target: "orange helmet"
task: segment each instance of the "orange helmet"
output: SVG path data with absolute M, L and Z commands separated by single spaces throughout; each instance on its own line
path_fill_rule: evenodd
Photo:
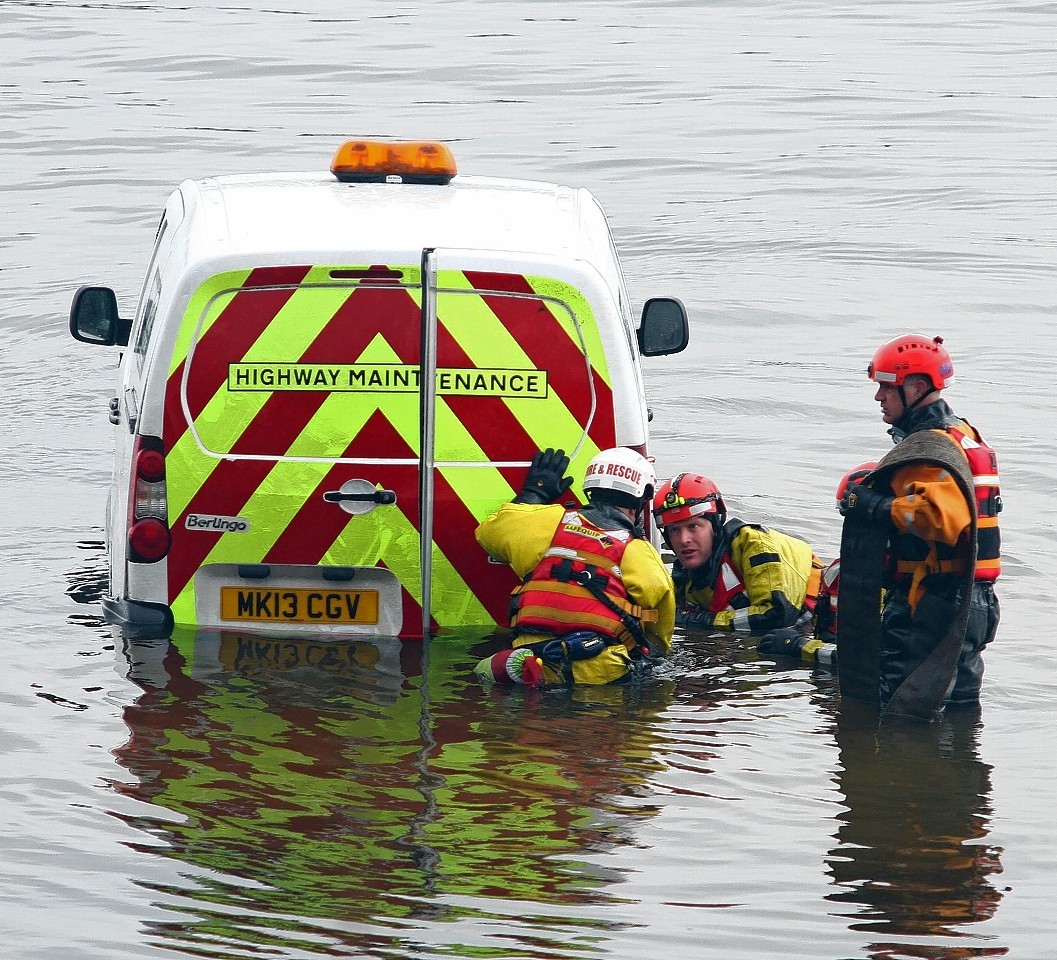
M 950 384 L 953 379 L 953 364 L 941 337 L 928 338 L 920 335 L 908 334 L 890 340 L 877 349 L 868 367 L 868 376 L 872 381 L 902 387 L 907 375 L 916 374 L 923 375 L 929 379 L 934 389 L 941 390 Z
M 847 487 L 850 482 L 858 482 L 879 466 L 877 462 L 871 461 L 865 462 L 853 468 L 843 476 L 838 486 L 836 493 L 837 502 L 843 500 Z
M 719 489 L 710 478 L 697 474 L 682 473 L 664 482 L 657 491 L 653 500 L 653 517 L 661 529 L 671 524 L 699 516 L 717 517 L 719 523 L 724 522 L 726 507 Z

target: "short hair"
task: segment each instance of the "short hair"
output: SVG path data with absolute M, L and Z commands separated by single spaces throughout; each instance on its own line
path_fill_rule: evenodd
M 926 387 L 926 393 L 937 389 L 934 385 L 930 376 L 926 374 L 916 373 L 910 373 L 905 376 L 904 384 L 920 384 Z

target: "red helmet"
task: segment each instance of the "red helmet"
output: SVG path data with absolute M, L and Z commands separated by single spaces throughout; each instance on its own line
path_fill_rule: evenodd
M 726 513 L 726 508 L 720 491 L 712 480 L 702 475 L 683 473 L 662 483 L 653 498 L 653 515 L 657 524 L 662 529 L 668 525 L 698 516 L 718 516 L 721 522 Z
M 843 500 L 847 487 L 850 482 L 858 482 L 879 466 L 877 462 L 871 461 L 865 462 L 853 468 L 843 476 L 838 486 L 836 493 L 836 499 L 839 501 Z
M 943 390 L 953 379 L 953 366 L 950 356 L 943 344 L 942 337 L 929 338 L 921 335 L 908 334 L 892 339 L 877 349 L 868 367 L 868 375 L 870 379 L 879 383 L 902 386 L 907 375 L 918 374 L 928 378 L 935 390 Z

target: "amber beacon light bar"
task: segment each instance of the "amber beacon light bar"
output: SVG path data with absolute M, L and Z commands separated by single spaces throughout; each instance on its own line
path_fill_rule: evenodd
M 449 148 L 442 143 L 431 141 L 391 142 L 371 140 L 348 140 L 337 149 L 331 164 L 331 171 L 339 181 L 351 183 L 400 183 L 447 184 L 457 173 L 456 161 Z

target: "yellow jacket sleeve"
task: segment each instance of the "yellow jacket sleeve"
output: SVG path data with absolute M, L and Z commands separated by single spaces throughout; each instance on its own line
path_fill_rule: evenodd
M 560 505 L 547 505 L 512 503 L 505 503 L 479 525 L 476 531 L 476 538 L 480 546 L 494 559 L 508 563 L 519 577 L 524 578 L 530 574 L 543 558 L 565 513 L 565 508 Z
M 737 610 L 726 609 L 715 614 L 715 627 L 722 629 L 747 629 L 756 634 L 795 624 L 803 607 L 812 570 L 813 553 L 809 543 L 775 530 L 746 526 L 738 531 L 731 544 L 731 560 L 741 575 L 749 601 L 748 607 Z
M 628 544 L 621 563 L 622 578 L 629 597 L 633 602 L 644 608 L 658 610 L 657 622 L 645 622 L 643 626 L 653 645 L 660 651 L 667 652 L 671 647 L 675 616 L 675 593 L 673 581 L 660 556 L 652 544 L 644 540 L 634 540 Z

